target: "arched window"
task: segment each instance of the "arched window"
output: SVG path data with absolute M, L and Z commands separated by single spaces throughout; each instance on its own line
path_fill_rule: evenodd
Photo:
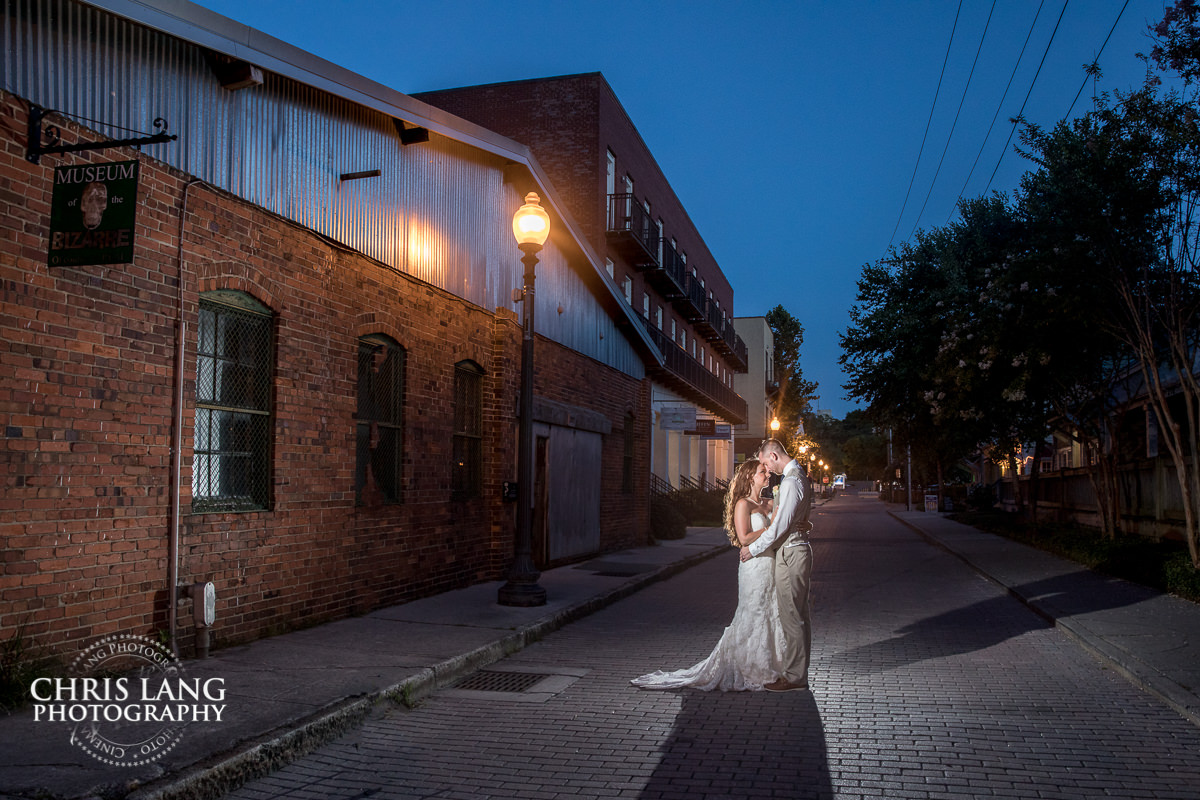
M 199 304 L 192 483 L 192 508 L 194 512 L 264 510 L 270 506 L 270 447 L 272 435 L 273 371 L 272 313 L 266 307 L 241 291 L 221 290 L 202 293 Z
M 370 477 L 386 503 L 401 502 L 403 438 L 403 422 L 406 352 L 399 344 L 389 337 L 379 334 L 360 337 L 358 344 L 355 499 L 360 505 L 363 501 L 363 493 Z
M 483 371 L 475 362 L 463 361 L 455 365 L 454 382 L 454 409 L 453 456 L 451 488 L 453 498 L 460 500 L 480 496 L 482 481 L 482 423 Z

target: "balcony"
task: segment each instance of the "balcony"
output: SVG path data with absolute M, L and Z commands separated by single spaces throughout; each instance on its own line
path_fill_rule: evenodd
M 706 299 L 704 313 L 696 325 L 697 330 L 708 342 L 717 344 L 717 350 L 723 350 L 725 321 L 717 304 L 711 299 Z
M 702 331 L 715 350 L 730 361 L 735 372 L 746 372 L 748 367 L 747 354 L 747 348 L 744 342 L 736 332 L 735 327 L 731 318 L 721 318 L 719 312 L 715 313 L 715 305 L 710 305 L 707 325 L 697 325 L 698 330 Z
M 725 339 L 725 343 L 729 347 L 728 358 L 733 363 L 735 372 L 745 373 L 749 367 L 747 346 L 734 329 L 734 327 L 731 322 L 727 327 Z
M 659 268 L 660 243 L 657 228 L 635 196 L 629 193 L 609 194 L 606 232 L 607 238 L 617 252 L 637 269 Z
M 695 276 L 688 274 L 685 277 L 685 294 L 676 300 L 676 306 L 682 316 L 690 323 L 695 324 L 699 323 L 706 318 L 707 308 L 707 299 L 704 288 Z
M 735 425 L 744 424 L 748 418 L 748 409 L 746 401 L 732 389 L 724 384 L 704 366 L 692 358 L 661 331 L 653 327 L 648 327 L 649 335 L 665 356 L 666 366 L 650 370 L 652 377 L 685 397 L 691 399 L 700 406 Z
M 661 266 L 648 268 L 644 273 L 646 278 L 664 299 L 671 301 L 681 298 L 686 294 L 685 289 L 687 282 L 687 275 L 684 262 L 676 249 L 668 242 L 662 242 L 662 259 Z

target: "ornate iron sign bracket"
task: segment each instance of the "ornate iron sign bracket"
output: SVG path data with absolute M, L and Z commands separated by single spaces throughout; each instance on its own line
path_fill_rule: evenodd
M 43 119 L 54 110 L 32 105 L 30 109 L 26 159 L 33 164 L 39 164 L 41 155 L 55 154 L 104 149 L 121 146 L 136 146 L 161 143 L 177 140 L 179 135 L 166 134 L 167 122 L 161 118 L 156 118 L 153 124 L 158 132 L 154 134 L 131 138 L 93 142 L 86 142 L 70 145 L 60 145 L 60 131 L 57 126 L 47 125 L 43 131 Z M 43 136 L 48 141 L 43 145 Z

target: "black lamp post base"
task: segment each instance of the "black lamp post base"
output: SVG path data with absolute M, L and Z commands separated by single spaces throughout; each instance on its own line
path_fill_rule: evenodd
M 547 601 L 547 595 L 546 590 L 535 582 L 525 583 L 510 580 L 499 589 L 497 600 L 498 604 L 506 606 L 525 607 L 532 607 L 545 605 Z

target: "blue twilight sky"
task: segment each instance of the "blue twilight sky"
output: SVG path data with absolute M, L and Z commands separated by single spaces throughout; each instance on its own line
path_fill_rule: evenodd
M 1092 94 L 1139 85 L 1145 70 L 1135 54 L 1151 49 L 1146 26 L 1162 19 L 1165 0 L 903 0 L 881 1 L 575 0 L 376 2 L 352 0 L 200 0 L 202 5 L 405 93 L 452 87 L 596 71 L 604 73 L 733 287 L 736 316 L 757 316 L 782 303 L 806 328 L 801 364 L 807 379 L 819 381 L 819 406 L 840 418 L 855 405 L 845 399 L 838 336 L 847 326 L 861 268 L 912 236 L 914 229 L 947 224 L 958 200 L 996 190 L 1010 193 L 1030 165 L 1006 147 L 1017 113 L 1045 126 L 1090 108 Z M 1094 87 L 1082 71 L 1098 54 L 1103 76 Z

